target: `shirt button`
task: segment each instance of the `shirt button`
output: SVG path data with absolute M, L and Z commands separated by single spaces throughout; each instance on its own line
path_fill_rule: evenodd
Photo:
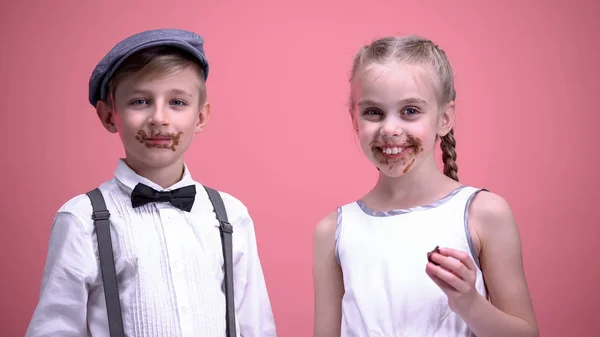
M 187 307 L 182 307 L 182 313 L 185 315 L 187 315 Z

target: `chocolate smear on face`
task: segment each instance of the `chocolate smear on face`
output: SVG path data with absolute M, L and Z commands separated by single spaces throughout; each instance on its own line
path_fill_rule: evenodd
M 404 166 L 403 173 L 407 173 L 414 164 L 416 155 L 417 155 L 423 151 L 423 145 L 421 139 L 412 135 L 408 134 L 405 143 L 401 145 L 408 151 L 405 155 L 398 159 L 393 159 L 386 156 L 382 151 L 382 147 L 390 144 L 382 141 L 375 141 L 371 143 L 371 149 L 374 154 L 374 158 L 382 164 L 387 166 L 391 170 L 396 165 L 400 163 Z
M 415 149 L 414 153 L 416 154 L 414 155 L 421 153 L 423 150 L 423 146 L 422 141 L 420 138 L 412 136 L 413 135 L 408 134 L 407 137 L 408 142 L 413 145 Z
M 406 167 L 404 168 L 403 173 L 407 173 L 410 169 L 414 163 L 415 161 L 414 156 L 412 159 Z
M 180 138 L 183 132 L 173 133 L 166 133 L 154 132 L 149 135 L 143 130 L 139 130 L 135 138 L 139 142 L 144 145 L 148 148 L 154 148 L 171 149 L 173 152 L 176 151 L 176 147 L 180 144 Z M 163 144 L 158 144 L 150 142 L 150 138 L 151 139 L 156 137 L 165 138 L 171 140 Z

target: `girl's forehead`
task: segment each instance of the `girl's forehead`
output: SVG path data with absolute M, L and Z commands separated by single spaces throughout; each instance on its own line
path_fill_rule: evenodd
M 376 63 L 363 67 L 352 82 L 353 94 L 361 96 L 366 96 L 375 100 L 397 100 L 415 97 L 421 98 L 422 100 L 429 101 L 435 100 L 436 89 L 431 70 L 425 65 L 391 62 L 384 64 Z

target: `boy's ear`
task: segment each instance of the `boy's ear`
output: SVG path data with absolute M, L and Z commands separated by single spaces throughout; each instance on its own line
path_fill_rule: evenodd
M 200 107 L 198 114 L 198 120 L 196 125 L 195 132 L 197 134 L 203 131 L 206 127 L 210 118 L 210 102 L 206 102 L 202 107 Z
M 104 101 L 100 100 L 96 105 L 96 109 L 97 115 L 102 123 L 106 130 L 112 133 L 117 133 L 117 129 L 115 124 L 113 111 L 112 106 Z
M 455 116 L 455 102 L 453 101 L 447 104 L 446 104 L 439 118 L 438 123 L 437 133 L 440 138 L 446 135 L 451 131 L 454 126 Z

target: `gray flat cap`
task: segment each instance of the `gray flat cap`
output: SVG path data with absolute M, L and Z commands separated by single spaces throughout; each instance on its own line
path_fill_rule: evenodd
M 111 49 L 108 53 L 97 65 L 93 71 L 89 81 L 89 102 L 95 107 L 98 100 L 106 100 L 108 93 L 108 81 L 115 71 L 123 62 L 127 58 L 136 52 L 146 48 L 158 46 L 169 46 L 178 47 L 196 57 L 204 72 L 205 80 L 207 79 L 209 67 L 204 51 L 204 38 L 192 32 L 178 29 L 156 29 L 138 33 L 127 38 L 121 41 Z

